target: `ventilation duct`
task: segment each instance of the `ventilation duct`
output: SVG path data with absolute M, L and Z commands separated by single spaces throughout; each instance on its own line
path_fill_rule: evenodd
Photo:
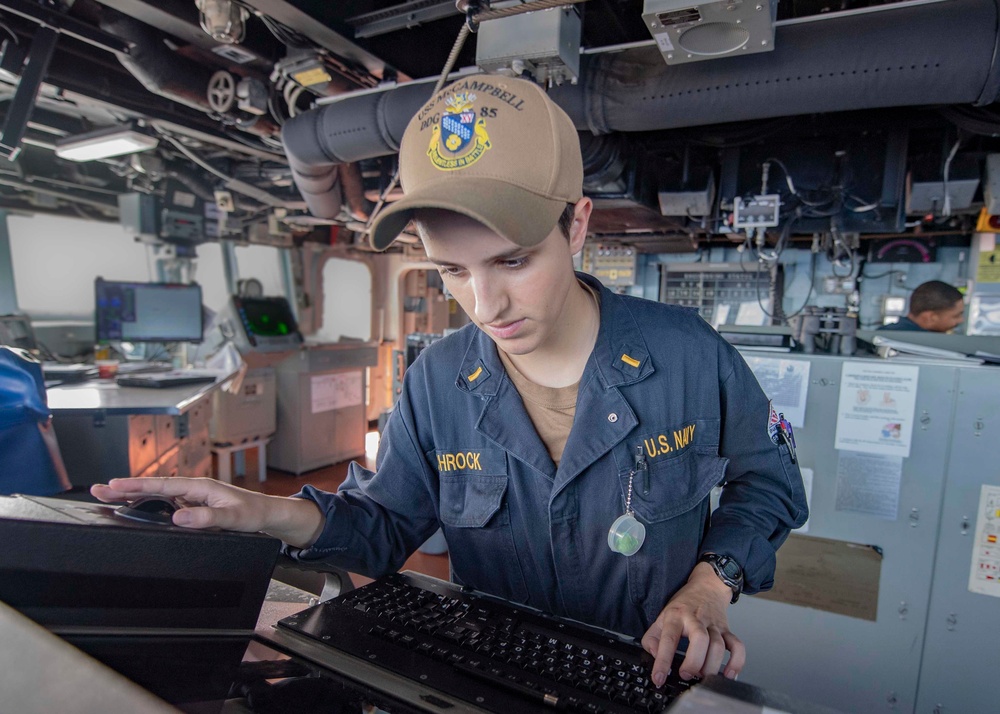
M 595 134 L 648 131 L 814 113 L 935 104 L 989 104 L 996 100 L 1000 87 L 997 3 L 980 0 L 953 1 L 830 18 L 778 27 L 773 52 L 667 67 L 656 46 L 582 57 L 581 83 L 553 88 L 549 95 L 568 113 L 578 128 Z M 431 92 L 430 84 L 419 84 L 347 98 L 300 115 L 284 125 L 283 139 L 295 180 L 314 216 L 333 218 L 340 210 L 339 195 L 330 195 L 338 164 L 397 152 L 403 129 Z
M 296 185 L 313 215 L 323 218 L 335 218 L 341 208 L 337 165 L 394 153 L 398 151 L 402 135 L 410 119 L 429 98 L 434 85 L 425 84 L 405 84 L 396 89 L 353 96 L 298 115 L 285 123 L 282 132 L 282 139 Z
M 584 56 L 581 87 L 555 87 L 549 95 L 568 112 L 578 128 L 601 134 L 616 131 L 648 131 L 806 114 L 900 106 L 943 104 L 992 104 L 1000 90 L 997 59 L 997 4 L 980 0 L 960 0 L 820 20 L 778 27 L 773 52 L 667 67 L 657 47 L 647 47 L 622 53 Z
M 141 22 L 109 8 L 103 8 L 99 28 L 131 43 L 134 49 L 127 55 L 119 54 L 118 59 L 125 69 L 130 73 L 148 90 L 153 93 L 205 113 L 212 113 L 216 111 L 209 105 L 208 90 L 213 74 L 212 70 L 174 52 L 165 44 L 163 35 Z M 256 117 L 252 124 L 239 124 L 242 130 L 262 136 L 272 136 L 277 133 L 277 128 L 272 122 Z

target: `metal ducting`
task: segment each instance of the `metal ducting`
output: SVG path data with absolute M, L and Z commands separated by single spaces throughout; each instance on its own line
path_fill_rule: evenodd
M 620 53 L 584 56 L 581 85 L 556 87 L 549 95 L 568 112 L 577 127 L 599 134 L 621 131 L 649 131 L 796 115 L 887 107 L 938 104 L 990 104 L 1000 91 L 1000 67 L 998 63 L 998 8 L 995 0 L 958 0 L 822 19 L 777 28 L 774 51 L 667 67 L 655 46 Z
M 583 57 L 580 84 L 555 87 L 549 94 L 569 115 L 579 129 L 598 134 L 669 129 L 784 116 L 896 106 L 993 103 L 1000 92 L 1000 62 L 998 58 L 998 0 L 956 0 L 925 5 L 913 5 L 876 12 L 843 15 L 778 27 L 773 52 L 668 67 L 655 46 Z M 339 192 L 331 193 L 338 164 L 397 152 L 405 125 L 429 96 L 431 85 L 419 84 L 348 98 L 303 114 L 285 124 L 282 137 L 297 185 L 314 216 L 331 218 L 340 211 Z
M 335 218 L 341 209 L 338 165 L 397 152 L 404 131 L 410 119 L 428 99 L 433 88 L 430 83 L 403 85 L 396 89 L 350 97 L 301 114 L 287 121 L 282 128 L 282 139 L 296 185 L 314 216 L 325 218 Z
M 124 14 L 108 8 L 102 8 L 100 28 L 105 31 L 131 43 L 134 47 L 128 55 L 117 54 L 119 61 L 146 89 L 153 93 L 205 113 L 216 113 L 208 100 L 208 88 L 214 71 L 171 50 L 165 43 L 163 35 L 147 25 Z M 277 126 L 267 119 L 255 117 L 252 123 L 238 123 L 239 129 L 262 136 L 272 136 L 277 133 Z

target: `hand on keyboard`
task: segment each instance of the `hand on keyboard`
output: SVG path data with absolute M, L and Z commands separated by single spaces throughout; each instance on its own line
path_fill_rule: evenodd
M 688 637 L 689 643 L 679 676 L 684 680 L 719 673 L 727 650 L 731 654 L 724 673 L 727 678 L 734 679 L 745 665 L 745 648 L 741 640 L 729 630 L 726 611 L 733 593 L 706 563 L 700 563 L 693 572 L 686 585 L 677 592 L 642 638 L 642 647 L 656 658 L 652 673 L 653 683 L 661 683 L 666 680 L 678 643 L 682 637 Z
M 279 626 L 299 633 L 332 648 L 364 660 L 496 714 L 550 711 L 552 707 L 579 714 L 660 714 L 691 685 L 673 675 L 661 686 L 655 688 L 649 678 L 652 657 L 635 643 L 586 628 L 580 624 L 522 610 L 507 603 L 413 573 L 393 574 L 279 622 Z

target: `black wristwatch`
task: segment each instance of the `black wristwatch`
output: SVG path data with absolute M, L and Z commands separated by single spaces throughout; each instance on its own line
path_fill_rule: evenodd
M 712 566 L 717 575 L 726 585 L 730 587 L 733 593 L 730 604 L 737 602 L 742 591 L 744 581 L 742 568 L 734 559 L 728 556 L 711 553 L 705 553 L 699 558 L 699 562 L 705 562 Z

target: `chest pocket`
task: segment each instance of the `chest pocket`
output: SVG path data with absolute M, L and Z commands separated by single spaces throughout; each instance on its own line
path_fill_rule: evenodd
M 508 523 L 509 515 L 506 509 L 501 509 L 508 482 L 506 476 L 488 476 L 468 474 L 440 475 L 440 519 L 444 525 L 460 528 L 483 528 L 499 511 L 499 516 L 492 525 L 502 525 Z
M 633 482 L 631 506 L 642 520 L 648 523 L 654 523 L 670 519 L 689 511 L 703 501 L 714 487 L 722 482 L 729 459 L 717 456 L 715 447 L 704 447 L 692 446 L 676 457 L 650 462 L 646 479 L 638 474 Z M 629 470 L 618 474 L 622 484 L 622 494 L 628 495 Z M 643 491 L 648 485 L 648 493 Z
M 508 479 L 507 475 L 443 474 L 439 476 L 440 518 L 448 545 L 453 580 L 457 583 L 520 602 L 527 602 L 528 590 L 512 533 L 510 514 L 507 502 Z

